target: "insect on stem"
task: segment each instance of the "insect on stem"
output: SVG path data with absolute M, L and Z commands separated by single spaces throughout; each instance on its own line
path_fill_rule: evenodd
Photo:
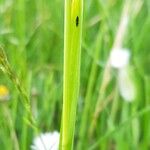
M 77 15 L 76 20 L 76 27 L 78 27 L 79 23 L 79 17 Z

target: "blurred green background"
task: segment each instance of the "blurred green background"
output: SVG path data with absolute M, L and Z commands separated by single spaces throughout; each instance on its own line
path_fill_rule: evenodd
M 80 95 L 78 103 L 74 149 L 81 150 L 95 149 L 110 150 L 146 150 L 150 149 L 150 118 L 150 45 L 150 0 L 84 0 L 84 16 L 83 29 L 82 52 Z M 0 0 L 0 44 L 4 49 L 11 67 L 20 80 L 22 85 L 29 96 L 33 114 L 35 117 L 40 131 L 44 132 L 60 130 L 62 106 L 63 68 L 63 49 L 64 9 L 64 1 L 60 0 Z M 21 101 L 22 97 L 6 74 L 1 71 L 0 76 L 0 149 L 5 150 L 25 150 L 29 149 L 35 134 L 33 129 L 25 122 L 26 112 Z M 129 49 L 130 56 L 130 61 L 128 65 L 128 73 L 136 92 L 133 98 L 130 102 L 126 101 L 121 95 L 118 84 L 118 74 L 119 70 L 111 68 L 105 75 L 105 70 L 108 70 L 107 65 L 111 50 L 114 46 L 115 41 L 121 21 L 125 13 L 128 18 L 128 25 L 124 27 L 125 33 L 121 30 L 121 34 L 123 39 L 121 43 L 121 48 L 125 48 Z M 4 86 L 8 91 L 7 101 L 3 96 L 3 90 Z M 94 116 L 96 110 L 98 110 L 96 117 Z

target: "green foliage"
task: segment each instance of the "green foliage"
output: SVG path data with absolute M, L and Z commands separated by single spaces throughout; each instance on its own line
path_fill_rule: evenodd
M 9 150 L 13 149 L 18 150 L 25 150 L 30 149 L 33 139 L 38 132 L 46 132 L 60 129 L 62 117 L 62 139 L 61 144 L 67 146 L 64 150 L 71 150 L 71 148 L 77 150 L 100 149 L 104 150 L 117 149 L 134 149 L 149 149 L 150 129 L 150 123 L 149 119 L 150 113 L 150 76 L 150 71 L 149 67 L 150 61 L 150 55 L 149 51 L 150 45 L 149 39 L 150 27 L 150 0 L 106 0 L 84 1 L 83 29 L 82 44 L 81 43 L 81 32 L 82 18 L 80 6 L 80 0 L 66 0 L 66 6 L 64 10 L 64 1 L 60 0 L 0 0 L 0 45 L 4 49 L 0 48 L 0 86 L 3 85 L 9 90 L 9 100 L 0 100 L 0 149 Z M 125 34 L 123 38 L 122 47 L 130 50 L 131 57 L 129 65 L 131 78 L 136 88 L 136 98 L 130 103 L 124 100 L 120 93 L 118 85 L 118 70 L 114 69 L 105 73 L 110 52 L 114 43 L 124 8 L 129 2 L 128 25 Z M 95 120 L 94 116 L 97 106 L 98 114 Z M 104 86 L 104 80 L 109 78 L 109 82 Z M 79 17 L 78 28 L 76 20 L 77 15 Z M 79 88 L 79 71 L 80 73 L 80 91 Z M 64 11 L 67 13 L 64 17 Z M 80 57 L 81 52 L 81 62 Z

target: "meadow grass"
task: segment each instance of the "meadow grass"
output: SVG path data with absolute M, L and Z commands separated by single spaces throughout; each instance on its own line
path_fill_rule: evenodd
M 96 150 L 100 149 L 105 150 L 117 149 L 126 150 L 138 149 L 145 150 L 149 149 L 150 129 L 150 123 L 149 119 L 150 111 L 150 71 L 149 67 L 150 61 L 150 55 L 149 51 L 150 45 L 149 39 L 150 27 L 150 0 L 106 0 L 84 1 L 83 28 L 82 21 L 81 9 L 79 9 L 80 0 L 66 0 L 66 4 L 60 0 L 34 0 L 30 1 L 26 0 L 0 0 L 0 47 L 0 65 L 0 84 L 6 87 L 9 92 L 9 100 L 1 100 L 1 92 L 0 95 L 0 140 L 1 149 L 10 150 L 29 150 L 36 133 L 50 132 L 56 130 L 61 132 L 61 140 L 60 149 L 69 150 L 73 149 L 80 150 Z M 119 46 L 129 49 L 130 55 L 130 60 L 128 68 L 130 75 L 135 87 L 136 93 L 133 101 L 129 102 L 124 99 L 120 92 L 118 84 L 118 70 L 108 66 L 111 50 Z M 122 28 L 126 30 L 119 30 L 124 13 L 128 19 L 128 24 Z M 81 41 L 81 27 L 83 29 L 82 44 Z M 128 9 L 124 6 L 128 5 Z

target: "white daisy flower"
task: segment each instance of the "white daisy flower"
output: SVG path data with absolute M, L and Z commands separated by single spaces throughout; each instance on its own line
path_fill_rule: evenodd
M 31 150 L 58 150 L 59 148 L 59 138 L 60 136 L 58 132 L 57 131 L 53 131 L 55 132 L 43 133 L 38 136 L 33 140 L 33 144 L 31 146 Z
M 118 48 L 114 49 L 111 51 L 110 58 L 110 65 L 115 68 L 119 69 L 124 67 L 128 64 L 129 60 L 130 54 L 128 49 L 116 49 Z

